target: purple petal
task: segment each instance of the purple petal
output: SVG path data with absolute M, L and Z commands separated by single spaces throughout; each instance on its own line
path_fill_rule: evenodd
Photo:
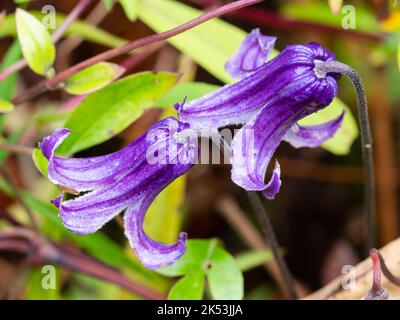
M 64 192 L 61 192 L 59 196 L 58 196 L 54 199 L 50 201 L 55 207 L 60 208 L 62 200 L 64 196 Z
M 58 185 L 67 192 L 74 193 L 96 189 L 114 182 L 121 178 L 125 174 L 128 169 L 133 169 L 137 163 L 135 160 L 145 152 L 143 143 L 145 136 L 141 137 L 122 150 L 115 153 L 104 156 L 84 158 L 66 158 L 53 155 L 56 149 L 66 138 L 70 132 L 68 129 L 56 130 L 51 136 L 45 138 L 40 145 L 43 153 L 49 161 L 48 170 L 48 177 L 54 184 Z
M 279 167 L 276 168 L 270 182 L 264 184 L 264 179 L 268 165 L 277 147 L 290 128 L 298 121 L 304 117 L 329 105 L 337 91 L 337 87 L 330 84 L 329 81 L 315 81 L 311 79 L 306 82 L 301 78 L 293 82 L 292 85 L 286 87 L 284 94 L 273 99 L 240 130 L 235 136 L 232 142 L 232 147 L 233 153 L 231 161 L 232 165 L 232 180 L 237 184 L 247 190 L 256 190 L 263 191 L 266 198 L 273 198 L 280 188 Z
M 81 234 L 88 234 L 96 231 L 120 212 L 136 202 L 145 195 L 159 192 L 175 179 L 187 171 L 192 165 L 190 161 L 170 163 L 171 158 L 164 162 L 149 163 L 147 151 L 151 148 L 163 150 L 170 156 L 179 155 L 187 150 L 181 144 L 174 147 L 170 135 L 180 128 L 188 127 L 171 118 L 167 119 L 160 121 L 145 134 L 133 143 L 122 150 L 116 155 L 84 159 L 74 159 L 81 162 L 73 162 L 74 165 L 82 163 L 83 168 L 71 165 L 68 169 L 74 178 L 89 171 L 95 175 L 101 175 L 96 170 L 107 170 L 107 166 L 112 168 L 111 172 L 117 168 L 115 181 L 110 177 L 106 185 L 82 196 L 60 203 L 60 216 L 65 226 L 73 232 Z M 129 165 L 120 166 L 124 162 L 128 162 Z M 124 154 L 123 159 L 119 153 Z M 93 161 L 94 165 L 89 162 Z
M 187 237 L 186 233 L 180 233 L 179 240 L 174 244 L 159 243 L 149 237 L 143 229 L 143 225 L 145 214 L 154 197 L 150 196 L 146 196 L 141 198 L 133 204 L 129 206 L 125 214 L 124 220 L 125 222 L 125 233 L 136 255 L 145 267 L 149 269 L 154 269 L 169 265 L 178 260 L 184 253 L 186 249 L 185 243 Z
M 341 115 L 335 119 L 326 123 L 320 125 L 308 126 L 302 126 L 295 123 L 282 139 L 286 141 L 296 148 L 307 147 L 317 147 L 332 137 L 340 127 L 344 118 L 345 112 L 344 110 Z
M 49 163 L 48 170 L 48 177 L 53 183 L 69 189 L 80 191 L 85 191 L 97 189 L 113 183 L 117 181 L 129 170 L 133 170 L 138 164 L 138 160 L 145 152 L 144 136 L 140 138 L 118 152 L 104 156 L 84 158 L 66 158 L 54 156 Z
M 314 97 L 313 89 L 320 93 L 319 101 L 331 101 L 332 92 L 336 95 L 338 87 L 336 74 L 328 74 L 323 79 L 314 73 L 314 60 L 332 60 L 332 55 L 326 49 L 315 44 L 308 45 L 292 45 L 283 50 L 277 57 L 258 68 L 256 72 L 234 84 L 225 86 L 218 90 L 203 97 L 181 105 L 178 109 L 180 120 L 190 124 L 191 128 L 204 129 L 213 129 L 235 124 L 244 124 L 251 120 L 266 104 L 285 104 L 289 100 L 300 103 L 300 99 L 307 100 Z M 314 112 L 318 110 L 319 104 L 316 108 L 310 102 L 309 106 Z M 322 86 L 326 90 L 320 90 Z
M 235 56 L 227 62 L 225 66 L 227 71 L 232 77 L 241 79 L 247 77 L 253 73 L 266 62 L 268 57 L 273 50 L 277 37 L 265 36 L 261 34 L 259 29 L 254 29 L 244 40 Z
M 58 146 L 65 140 L 70 133 L 70 130 L 63 128 L 64 129 L 59 129 L 54 131 L 52 135 L 44 138 L 42 142 L 39 145 L 39 146 L 43 153 L 45 157 L 49 160 L 53 155 Z
M 126 227 L 126 234 L 133 248 L 144 265 L 149 268 L 156 268 L 173 263 L 185 252 L 186 233 L 181 233 L 179 240 L 176 244 L 170 245 L 157 242 L 147 236 L 143 230 L 142 226 L 146 212 L 152 201 L 165 187 L 192 167 L 196 154 L 193 147 L 197 147 L 197 139 L 183 142 L 176 141 L 176 133 L 189 128 L 189 126 L 171 117 L 158 122 L 150 128 L 148 132 L 122 150 L 110 155 L 99 157 L 79 159 L 71 159 L 54 156 L 54 151 L 61 142 L 69 134 L 68 130 L 59 130 L 51 136 L 44 139 L 41 145 L 43 151 L 49 159 L 49 176 L 59 184 L 65 183 L 64 188 L 76 188 L 81 190 L 90 186 L 96 188 L 92 191 L 68 201 L 62 201 L 63 193 L 51 202 L 59 208 L 61 220 L 66 228 L 75 233 L 83 235 L 95 232 L 119 213 L 126 209 L 125 221 Z M 167 156 L 165 160 L 152 163 L 148 160 L 149 152 Z
M 143 135 L 123 149 L 115 153 L 99 157 L 79 158 L 66 158 L 53 155 L 56 149 L 68 135 L 70 131 L 66 129 L 56 130 L 51 136 L 45 138 L 40 145 L 43 152 L 49 160 L 48 171 L 48 178 L 55 184 L 60 186 L 64 191 L 75 194 L 84 191 L 94 190 L 111 184 L 117 181 L 130 170 L 134 170 L 138 166 L 145 155 L 149 146 L 146 140 L 148 139 L 147 134 Z M 178 130 L 177 121 L 171 117 L 157 123 L 155 128 L 151 128 L 148 130 L 158 131 L 162 130 L 162 132 L 166 138 L 173 133 L 172 130 Z M 180 130 L 189 126 L 181 124 Z M 196 157 L 195 153 L 192 157 Z
M 281 186 L 281 180 L 280 175 L 281 177 L 281 171 L 280 166 L 278 161 L 276 161 L 275 168 L 274 168 L 272 176 L 269 181 L 265 188 L 262 192 L 265 197 L 270 200 L 273 200 L 277 194 L 278 194 Z

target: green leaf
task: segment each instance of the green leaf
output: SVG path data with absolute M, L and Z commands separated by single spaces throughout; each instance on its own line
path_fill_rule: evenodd
M 10 47 L 4 57 L 2 62 L 0 66 L 0 70 L 4 70 L 18 61 L 21 57 L 21 49 L 18 41 L 16 39 Z M 0 82 L 0 98 L 7 100 L 11 100 L 14 95 L 14 90 L 17 79 L 17 73 L 16 72 Z
M 216 300 L 238 300 L 243 298 L 244 292 L 243 282 L 244 284 L 243 276 L 234 259 L 231 255 L 221 248 L 215 247 L 210 259 L 211 265 L 208 275 L 208 283 L 212 297 Z
M 81 20 L 75 20 L 71 25 L 66 31 L 65 34 L 67 36 L 77 36 L 87 41 L 90 41 L 97 44 L 112 48 L 117 47 L 124 45 L 127 41 L 97 27 L 89 24 Z M 0 39 L 8 36 L 16 36 L 15 15 L 11 14 L 6 16 L 4 21 L 0 29 Z M 57 13 L 56 16 L 56 26 L 59 27 L 63 23 L 65 19 L 65 15 Z M 35 19 L 41 20 L 46 14 L 36 11 L 29 12 L 37 18 Z
M 123 8 L 127 17 L 132 21 L 136 20 L 136 19 L 138 15 L 138 0 L 119 0 L 119 1 Z
M 48 161 L 45 157 L 42 152 L 39 148 L 35 148 L 32 153 L 32 159 L 36 167 L 43 176 L 47 177 Z
M 14 105 L 10 102 L 6 100 L 0 99 L 0 113 L 6 113 L 10 112 L 14 110 Z
M 125 71 L 126 69 L 118 65 L 113 63 L 104 62 L 100 62 L 82 70 L 69 78 L 65 82 L 64 90 L 70 94 L 79 95 L 90 93 L 96 91 L 100 89 L 121 76 Z
M 171 265 L 163 268 L 157 269 L 157 272 L 163 275 L 176 277 L 177 276 L 182 276 L 189 273 L 197 271 L 207 271 L 206 265 L 217 243 L 215 239 L 209 240 L 196 240 L 192 239 L 186 241 L 186 252 L 178 261 Z
M 186 276 L 190 275 L 190 278 L 184 280 L 182 286 L 188 286 L 195 281 L 192 279 L 196 273 L 199 278 L 202 274 L 206 275 L 210 290 L 213 299 L 243 299 L 243 277 L 241 272 L 232 256 L 218 245 L 216 239 L 210 240 L 188 240 L 185 254 L 175 264 L 156 270 L 161 274 L 168 276 Z M 190 292 L 179 291 L 180 299 L 190 299 Z
M 197 82 L 182 82 L 184 83 L 179 83 L 174 87 L 162 98 L 157 102 L 157 106 L 164 107 L 171 106 L 178 102 L 182 102 L 185 98 L 189 101 L 199 98 L 220 88 L 219 86 L 205 83 Z
M 171 289 L 168 295 L 168 300 L 201 300 L 203 296 L 204 289 L 205 273 L 203 272 L 193 272 L 195 273 L 190 273 L 185 276 L 175 283 L 175 284 Z
M 156 73 L 144 72 L 124 78 L 90 95 L 76 107 L 66 122 L 64 127 L 69 128 L 72 132 L 57 151 L 64 154 L 71 154 L 98 144 L 107 140 L 122 131 L 142 115 L 144 110 L 151 107 L 176 83 L 177 77 L 175 74 L 167 73 Z
M 240 253 L 239 255 L 235 256 L 236 264 L 241 271 L 244 272 L 260 266 L 264 264 L 269 261 L 273 260 L 273 256 L 271 251 L 269 250 L 258 250 L 256 251 L 251 251 Z
M 246 34 L 244 31 L 230 24 L 219 19 L 213 19 L 209 21 L 168 40 L 174 46 L 197 62 L 200 65 L 220 80 L 228 83 L 232 82 L 232 78 L 225 70 L 224 66 L 227 60 L 235 54 Z M 176 1 L 168 0 L 140 0 L 138 14 L 139 18 L 151 28 L 158 33 L 170 29 L 190 20 L 204 13 Z
M 48 70 L 52 67 L 55 57 L 55 48 L 50 35 L 44 26 L 32 15 L 22 9 L 18 8 L 16 12 L 16 23 L 18 36 L 22 50 L 22 52 L 30 68 L 35 72 L 39 74 L 44 75 L 50 71 Z
M 322 144 L 322 147 L 327 150 L 336 155 L 344 155 L 348 154 L 354 141 L 358 136 L 358 129 L 357 124 L 349 108 L 339 99 L 335 98 L 329 106 L 301 120 L 298 124 L 305 125 L 318 125 L 332 120 L 340 115 L 345 109 L 346 113 L 342 125 L 333 137 Z

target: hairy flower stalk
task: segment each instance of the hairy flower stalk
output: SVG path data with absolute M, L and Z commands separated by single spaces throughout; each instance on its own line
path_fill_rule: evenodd
M 371 129 L 370 128 L 366 94 L 361 80 L 357 72 L 352 68 L 347 65 L 337 61 L 329 61 L 325 62 L 319 61 L 315 61 L 315 71 L 322 76 L 332 72 L 343 74 L 351 80 L 354 86 L 357 96 L 359 123 L 361 129 L 362 147 L 362 151 L 364 166 L 364 181 L 365 185 L 364 194 L 364 202 L 365 222 L 367 233 L 367 252 L 376 245 L 376 233 L 375 190 L 373 153 Z

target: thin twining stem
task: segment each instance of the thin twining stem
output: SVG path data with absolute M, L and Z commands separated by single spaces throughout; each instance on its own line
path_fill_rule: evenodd
M 75 20 L 79 17 L 92 1 L 93 0 L 81 0 L 74 8 L 59 27 L 52 35 L 52 39 L 54 43 L 57 43 L 61 38 L 65 32 Z M 0 81 L 5 79 L 12 74 L 22 69 L 28 65 L 25 59 L 21 59 L 0 73 Z
M 157 42 L 163 41 L 184 32 L 210 20 L 236 10 L 264 1 L 265 0 L 238 0 L 205 13 L 196 18 L 174 28 L 164 32 L 139 39 L 128 43 L 120 47 L 112 49 L 90 58 L 79 63 L 57 74 L 53 78 L 48 79 L 36 86 L 32 90 L 28 90 L 27 94 L 23 95 L 13 102 L 17 104 L 34 97 L 47 89 L 53 90 L 58 88 L 64 81 L 76 73 L 96 63 L 109 60 L 132 51 L 138 48 Z
M 299 298 L 293 277 L 282 255 L 280 247 L 271 222 L 262 203 L 258 192 L 254 191 L 247 191 L 247 195 L 256 215 L 264 237 L 266 245 L 270 247 L 280 272 L 282 280 L 286 293 L 290 298 L 295 300 Z M 208 137 L 217 145 L 226 157 L 230 158 L 233 150 L 218 132 L 210 132 Z
M 328 73 L 338 73 L 347 76 L 352 82 L 356 92 L 357 98 L 359 124 L 361 132 L 364 179 L 364 211 L 366 231 L 367 240 L 366 245 L 366 252 L 370 252 L 368 251 L 376 246 L 376 219 L 375 192 L 374 169 L 372 138 L 369 120 L 368 109 L 366 95 L 361 79 L 357 72 L 349 66 L 343 63 L 336 61 L 328 61 L 324 62 L 320 61 L 315 61 L 315 69 L 317 73 L 325 74 Z
M 299 298 L 294 280 L 292 275 L 282 255 L 280 247 L 271 222 L 261 200 L 258 192 L 252 191 L 247 191 L 247 195 L 254 210 L 256 214 L 259 223 L 264 236 L 265 240 L 271 249 L 275 260 L 278 266 L 281 273 L 282 279 L 286 289 L 287 293 L 291 299 L 296 300 Z

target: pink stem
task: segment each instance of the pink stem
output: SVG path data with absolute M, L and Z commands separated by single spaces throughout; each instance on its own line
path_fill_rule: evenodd
M 372 289 L 375 290 L 380 290 L 381 286 L 381 267 L 378 253 L 376 249 L 371 249 L 370 254 L 371 260 L 372 258 L 373 268 L 373 284 Z
M 228 4 L 211 11 L 207 12 L 196 18 L 174 28 L 164 32 L 139 39 L 117 48 L 109 50 L 86 60 L 63 71 L 51 79 L 46 81 L 46 87 L 49 89 L 55 89 L 66 79 L 83 69 L 101 61 L 106 61 L 124 54 L 141 47 L 154 43 L 166 40 L 170 38 L 186 31 L 212 19 L 228 13 L 263 1 L 264 0 L 240 0 Z

